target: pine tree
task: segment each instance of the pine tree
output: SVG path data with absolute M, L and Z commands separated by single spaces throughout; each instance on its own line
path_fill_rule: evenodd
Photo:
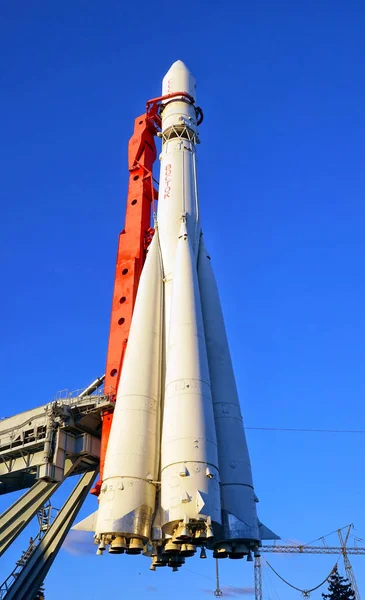
M 322 598 L 330 600 L 355 600 L 355 594 L 351 587 L 351 585 L 348 580 L 338 574 L 337 568 L 331 575 L 328 580 L 329 584 L 328 589 L 329 593 L 327 594 L 322 593 Z

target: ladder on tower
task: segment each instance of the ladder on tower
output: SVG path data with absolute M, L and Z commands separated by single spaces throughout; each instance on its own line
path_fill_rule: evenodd
M 49 501 L 38 511 L 37 515 L 39 527 L 38 535 L 34 538 L 30 537 L 28 548 L 22 552 L 20 559 L 16 563 L 15 567 L 13 570 L 0 587 L 0 600 L 4 600 L 11 587 L 20 574 L 51 525 L 57 513 L 57 509 L 54 509 Z M 38 593 L 38 600 L 44 600 L 44 588 L 41 586 Z

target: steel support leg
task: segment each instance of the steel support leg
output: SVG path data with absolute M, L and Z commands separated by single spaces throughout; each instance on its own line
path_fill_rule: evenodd
M 50 527 L 10 589 L 3 600 L 33 600 L 44 580 L 55 558 L 86 497 L 90 490 L 98 469 L 98 468 L 84 474 L 77 484 Z
M 53 493 L 60 484 L 39 480 L 8 509 L 0 516 L 0 557 L 7 549 Z
M 63 482 L 49 482 L 42 480 L 38 480 L 34 485 L 0 516 L 0 557 L 17 537 L 61 484 Z M 80 460 L 72 462 L 65 471 L 65 477 L 70 475 Z

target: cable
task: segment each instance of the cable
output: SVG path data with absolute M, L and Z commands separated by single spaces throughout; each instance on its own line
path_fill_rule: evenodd
M 330 429 L 322 429 L 300 428 L 289 428 L 267 427 L 246 427 L 245 425 L 245 430 L 269 431 L 299 432 L 332 433 L 362 434 L 365 434 L 365 430 L 352 430 Z
M 267 592 L 267 596 L 268 600 L 271 600 L 271 597 L 269 589 L 266 581 L 266 576 L 265 578 L 264 573 L 262 577 L 262 578 L 264 586 L 265 586 Z
M 265 580 L 267 579 L 269 583 L 269 584 L 273 591 L 277 599 L 277 600 L 281 600 L 280 599 L 279 595 L 271 579 L 271 577 L 269 571 L 266 567 L 266 562 L 267 562 L 265 558 L 263 557 L 262 567 L 265 567 L 265 568 L 262 569 L 263 580 L 265 581 L 265 585 L 269 595 L 269 600 L 270 600 L 271 593 L 270 595 L 269 593 L 269 589 L 267 584 Z
M 191 569 L 187 567 L 184 567 L 184 571 L 187 571 L 195 575 L 197 575 L 205 578 L 211 581 L 215 581 L 216 580 L 215 577 L 209 576 L 202 573 L 200 573 Z M 238 589 L 239 586 L 237 585 L 233 585 L 225 582 L 224 587 L 228 587 L 233 589 Z M 221 579 L 221 575 L 219 578 Z
M 270 563 L 266 560 L 266 563 L 270 568 L 279 578 L 280 579 L 290 587 L 302 593 L 303 594 L 309 594 L 318 589 L 327 582 L 329 578 L 336 569 L 339 561 L 340 556 L 336 562 L 330 573 L 328 575 L 321 583 L 313 588 L 308 590 L 304 590 L 297 587 L 293 585 L 286 580 L 274 569 Z
M 205 578 L 211 581 L 215 581 L 215 580 L 212 576 L 208 576 L 202 573 L 197 572 L 189 568 L 185 567 L 185 571 L 187 571 L 195 575 L 197 575 Z
M 354 524 L 351 524 L 344 526 L 322 536 L 305 544 L 302 545 L 304 546 L 308 546 L 315 543 L 316 542 L 321 541 L 330 536 L 339 532 L 337 531 L 341 531 L 344 529 L 348 529 L 350 526 L 352 529 L 353 525 Z

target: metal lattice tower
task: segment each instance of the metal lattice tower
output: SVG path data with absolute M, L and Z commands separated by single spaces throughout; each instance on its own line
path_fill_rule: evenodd
M 261 560 L 261 556 L 255 556 L 254 570 L 254 574 L 255 596 L 255 600 L 262 600 L 262 581 Z
M 338 530 L 338 534 L 341 546 L 345 569 L 347 577 L 355 594 L 355 600 L 361 600 L 359 591 L 357 585 L 353 569 L 348 556 L 347 542 L 352 528 L 353 528 L 353 524 L 349 524 L 347 532 L 345 538 L 343 538 L 343 534 L 341 529 Z

